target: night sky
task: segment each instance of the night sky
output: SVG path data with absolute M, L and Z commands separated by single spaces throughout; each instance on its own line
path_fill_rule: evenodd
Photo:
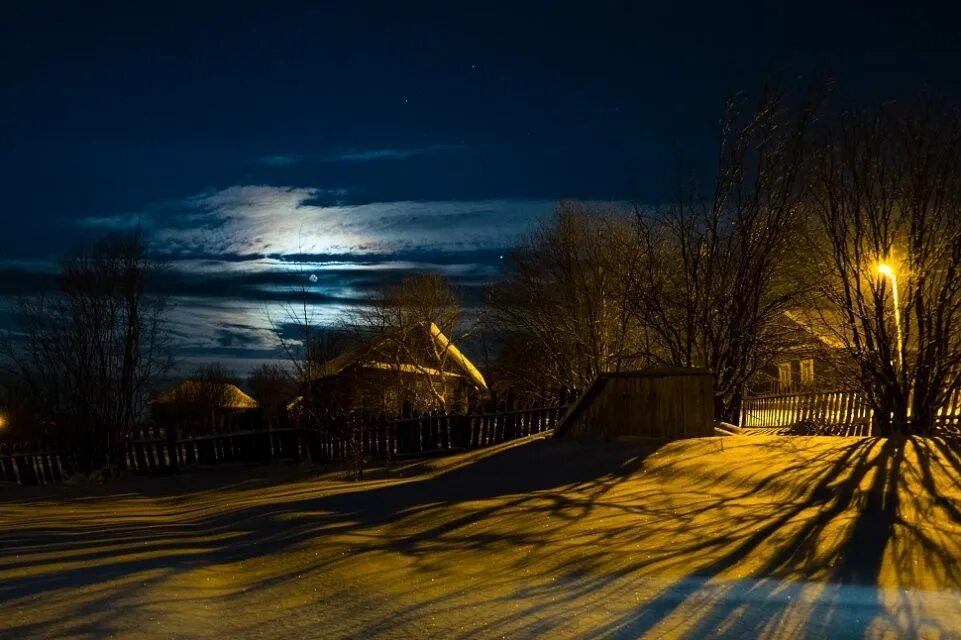
M 304 272 L 318 276 L 313 292 L 321 321 L 333 322 L 376 283 L 421 269 L 439 269 L 467 289 L 496 276 L 504 250 L 561 198 L 658 203 L 678 166 L 708 176 L 722 101 L 738 90 L 756 91 L 769 77 L 794 86 L 825 75 L 836 79 L 835 103 L 875 102 L 916 96 L 924 86 L 952 97 L 961 93 L 961 44 L 956 13 L 905 2 L 897 9 L 874 3 L 753 3 L 734 8 L 717 3 L 475 3 L 163 3 L 30 2 L 0 4 L 0 301 L 5 309 L 14 295 L 50 287 L 57 257 L 110 230 L 143 226 L 156 253 L 170 260 L 169 290 L 177 307 L 171 318 L 183 363 L 220 359 L 239 372 L 278 351 L 268 325 Z

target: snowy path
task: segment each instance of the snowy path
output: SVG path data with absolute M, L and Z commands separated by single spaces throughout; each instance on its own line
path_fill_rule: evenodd
M 583 446 L 572 443 L 537 440 L 411 466 L 407 478 L 348 483 L 279 467 L 191 474 L 165 479 L 138 479 L 102 489 L 0 490 L 0 638 L 320 638 L 657 637 L 702 638 L 961 637 L 961 458 L 942 442 L 757 436 L 706 439 L 668 444 L 655 450 L 638 445 Z

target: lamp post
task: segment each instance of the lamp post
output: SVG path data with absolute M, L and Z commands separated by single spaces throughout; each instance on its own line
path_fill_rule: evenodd
M 889 279 L 891 283 L 892 291 L 892 299 L 896 329 L 898 354 L 898 368 L 899 372 L 903 368 L 904 360 L 904 354 L 903 335 L 900 314 L 897 276 L 895 270 L 888 264 L 883 262 L 877 265 L 877 270 L 880 275 Z

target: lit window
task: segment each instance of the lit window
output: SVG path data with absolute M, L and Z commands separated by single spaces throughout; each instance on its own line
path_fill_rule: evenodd
M 811 385 L 814 381 L 814 359 L 806 359 L 800 361 L 800 381 L 802 385 Z
M 785 389 L 790 389 L 792 382 L 792 378 L 791 363 L 789 362 L 778 364 L 778 380 L 780 388 Z

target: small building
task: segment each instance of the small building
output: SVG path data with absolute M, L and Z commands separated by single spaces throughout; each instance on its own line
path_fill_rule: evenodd
M 748 384 L 747 395 L 760 395 L 803 392 L 837 388 L 842 385 L 841 374 L 849 358 L 838 332 L 843 323 L 830 312 L 807 309 L 796 309 L 784 313 L 780 330 L 782 334 L 789 337 L 782 349 L 769 365 L 760 370 Z
M 152 413 L 155 423 L 159 426 L 168 427 L 175 426 L 179 432 L 188 431 L 196 433 L 227 431 L 242 426 L 248 426 L 254 421 L 258 403 L 234 384 L 222 381 L 187 379 L 157 396 L 151 404 Z
M 599 375 L 586 391 L 562 418 L 555 432 L 555 437 L 583 438 L 599 435 L 608 440 L 623 436 L 668 439 L 714 436 L 714 414 L 713 376 L 705 369 L 665 367 L 629 372 L 607 373 Z
M 442 410 L 449 413 L 464 412 L 476 405 L 488 394 L 487 383 L 479 370 L 434 322 L 407 332 L 402 338 L 395 336 L 369 341 L 323 363 L 313 377 L 312 390 L 316 406 L 346 408 L 391 416 L 398 416 Z

